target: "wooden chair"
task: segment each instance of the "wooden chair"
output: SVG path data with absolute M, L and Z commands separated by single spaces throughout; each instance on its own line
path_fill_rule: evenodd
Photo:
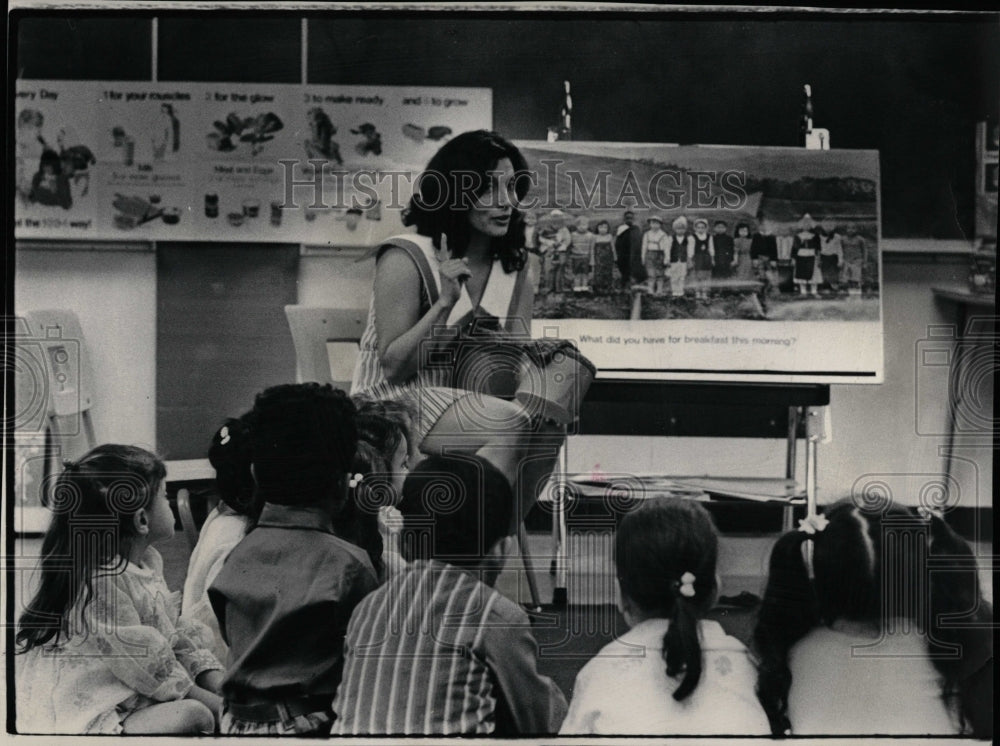
M 346 391 L 350 390 L 354 365 L 367 319 L 367 311 L 360 309 L 340 309 L 294 305 L 286 305 L 285 310 L 295 347 L 299 382 L 313 381 L 331 384 Z
M 183 487 L 178 490 L 176 498 L 177 509 L 184 532 L 189 545 L 192 550 L 196 546 L 200 531 L 200 528 L 196 522 L 191 507 L 191 497 L 189 488 Z

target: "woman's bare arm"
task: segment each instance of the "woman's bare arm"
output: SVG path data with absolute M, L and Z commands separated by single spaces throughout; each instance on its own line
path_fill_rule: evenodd
M 462 260 L 448 260 L 441 263 L 442 287 L 439 298 L 426 313 L 420 316 L 421 296 L 421 279 L 416 266 L 403 250 L 391 248 L 378 261 L 374 286 L 376 322 L 380 361 L 387 378 L 391 383 L 404 383 L 419 370 L 421 343 L 431 338 L 434 326 L 445 325 L 451 309 L 457 300 L 460 287 L 457 277 L 469 277 L 469 271 Z

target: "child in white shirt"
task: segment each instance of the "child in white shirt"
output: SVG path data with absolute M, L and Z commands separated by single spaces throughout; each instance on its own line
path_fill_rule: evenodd
M 755 672 L 746 649 L 737 639 L 727 636 L 718 623 L 701 619 L 714 603 L 718 590 L 716 565 L 719 540 L 707 510 L 696 502 L 678 499 L 652 498 L 622 520 L 615 539 L 620 609 L 631 629 L 599 652 L 578 674 L 570 707 L 560 734 L 619 735 L 767 735 L 769 723 L 754 693 Z
M 992 737 L 992 610 L 980 595 L 973 551 L 933 509 L 858 505 L 848 500 L 827 508 L 823 514 L 800 521 L 800 529 L 781 536 L 772 551 L 768 583 L 753 637 L 759 659 L 758 693 L 776 735 L 972 735 L 978 738 Z

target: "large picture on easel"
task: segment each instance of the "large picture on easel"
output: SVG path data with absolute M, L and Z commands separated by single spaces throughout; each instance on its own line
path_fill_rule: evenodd
M 519 143 L 531 166 L 532 190 L 525 204 L 525 243 L 536 264 L 535 333 L 574 338 L 605 376 L 629 378 L 686 378 L 720 380 L 879 382 L 882 375 L 881 283 L 878 152 L 872 151 L 817 151 L 794 148 L 683 146 L 562 141 Z

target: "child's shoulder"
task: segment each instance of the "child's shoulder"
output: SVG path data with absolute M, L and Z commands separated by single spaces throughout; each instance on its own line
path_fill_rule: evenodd
M 146 574 L 150 574 L 156 576 L 162 576 L 164 566 L 164 562 L 161 553 L 153 546 L 149 546 L 142 556 L 138 565 L 130 562 L 125 569 L 135 573 Z
M 491 623 L 494 621 L 519 625 L 530 625 L 530 619 L 526 611 L 517 603 L 495 589 L 482 583 L 484 590 L 484 597 L 490 601 L 491 605 L 490 609 Z
M 349 542 L 342 538 L 332 534 L 325 535 L 325 541 L 327 545 L 327 551 L 340 558 L 349 565 L 361 565 L 373 570 L 370 558 L 366 551 L 356 545 Z

